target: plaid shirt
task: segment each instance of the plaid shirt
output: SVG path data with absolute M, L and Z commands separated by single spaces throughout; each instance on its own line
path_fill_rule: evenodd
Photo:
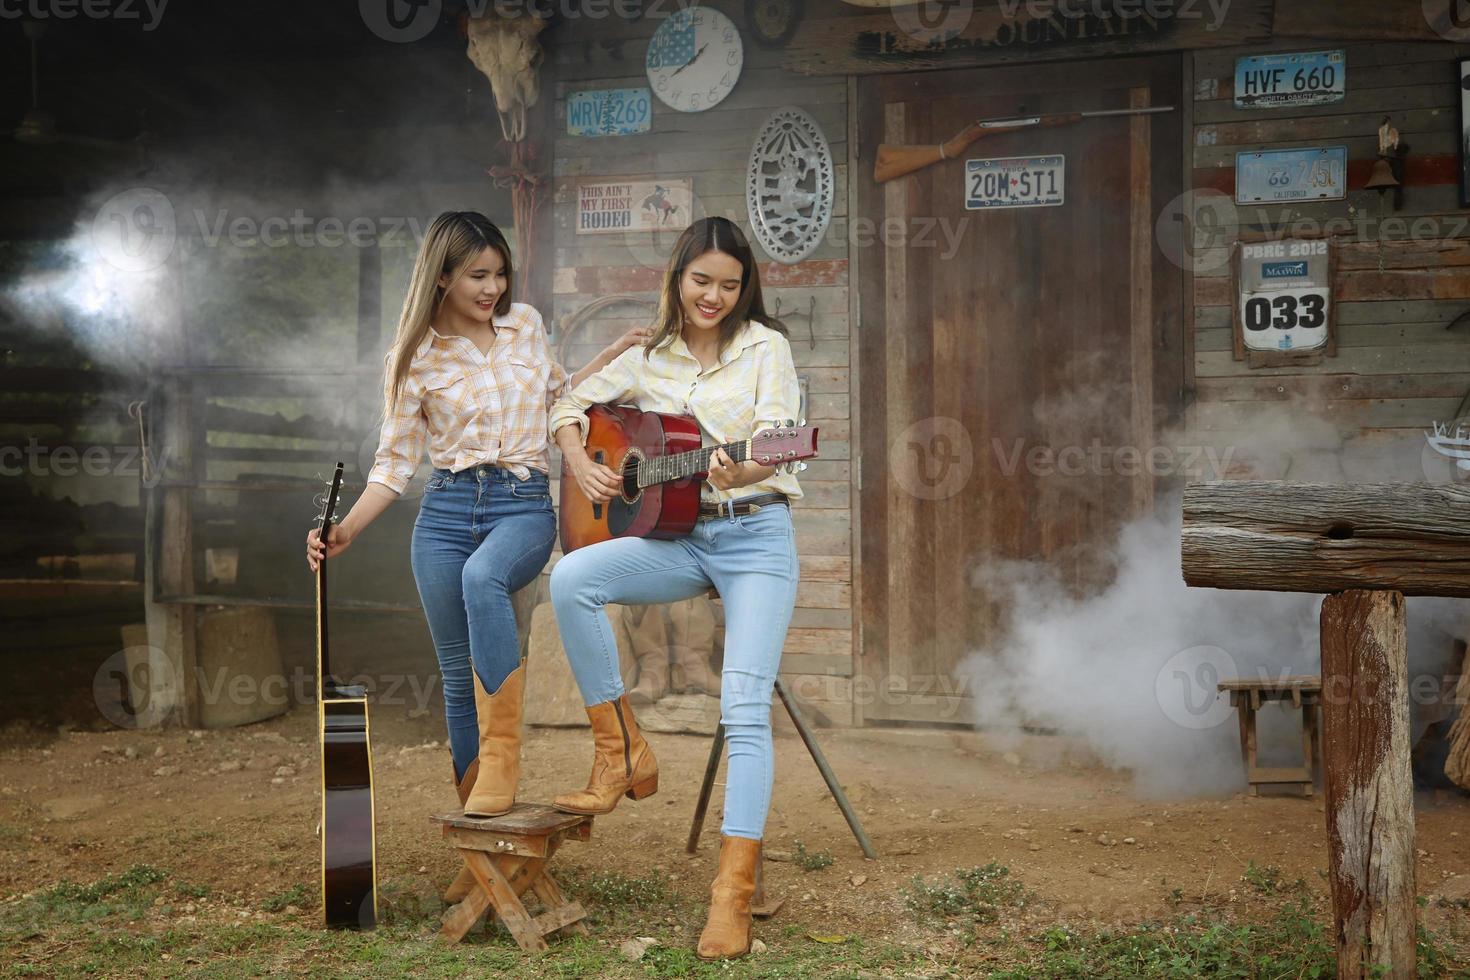
M 400 494 L 417 470 L 426 446 L 432 465 L 455 472 L 481 464 L 501 466 L 524 480 L 533 468 L 549 475 L 547 410 L 565 388 L 566 372 L 551 357 L 541 316 L 534 307 L 516 302 L 505 316 L 494 316 L 495 338 L 488 354 L 483 355 L 468 337 L 438 334 L 433 328 L 416 351 L 398 402 L 385 416 L 373 467 L 368 478 Z M 391 350 L 384 361 L 391 371 Z
M 700 426 L 703 446 L 749 439 L 757 430 L 777 420 L 799 419 L 800 391 L 790 346 L 785 336 L 757 322 L 747 321 L 720 356 L 719 363 L 705 372 L 680 335 L 669 345 L 649 351 L 646 359 L 643 345 L 633 346 L 559 399 L 551 410 L 550 427 L 552 432 L 567 424 L 579 424 L 584 445 L 587 433 L 586 409 L 593 404 L 629 404 L 643 411 L 693 416 Z M 728 500 L 768 492 L 782 492 L 794 499 L 802 495 L 795 475 L 779 470 L 768 479 L 730 491 L 716 491 L 706 482 L 702 492 L 706 500 Z

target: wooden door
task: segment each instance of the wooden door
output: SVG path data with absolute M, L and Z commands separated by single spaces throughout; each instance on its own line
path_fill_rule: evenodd
M 853 235 L 872 228 L 873 244 L 856 249 L 860 292 L 859 359 L 861 716 L 866 721 L 974 722 L 957 666 L 970 654 L 1002 639 L 1008 611 L 1000 593 L 975 577 L 1010 558 L 1044 561 L 1078 595 L 1105 583 L 1110 572 L 1105 545 L 1123 521 L 1153 507 L 1154 479 L 1130 474 L 1121 446 L 1147 453 L 1159 424 L 1179 413 L 1184 382 L 1183 273 L 1157 246 L 1155 219 L 1182 190 L 1182 114 L 1093 119 L 1065 127 L 1016 132 L 977 141 L 961 156 L 879 186 L 871 177 L 876 145 L 942 143 L 977 118 L 1182 103 L 1180 60 L 1171 57 L 868 77 L 859 88 L 859 209 Z M 966 159 L 1057 155 L 1065 156 L 1064 201 L 1060 206 L 966 210 Z

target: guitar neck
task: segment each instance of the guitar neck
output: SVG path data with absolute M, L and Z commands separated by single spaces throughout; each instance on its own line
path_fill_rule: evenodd
M 700 473 L 708 472 L 711 456 L 718 449 L 723 449 L 734 462 L 744 462 L 750 458 L 751 440 L 746 440 L 715 446 L 702 447 L 696 450 L 642 459 L 638 465 L 637 483 L 641 489 L 658 484 L 691 478 Z
M 324 559 L 318 564 L 316 584 L 317 638 L 319 667 L 318 671 L 319 701 L 323 695 L 330 692 L 336 686 L 335 679 L 330 675 L 328 641 L 327 576 L 327 563 Z M 326 540 L 330 523 L 323 524 L 320 540 Z

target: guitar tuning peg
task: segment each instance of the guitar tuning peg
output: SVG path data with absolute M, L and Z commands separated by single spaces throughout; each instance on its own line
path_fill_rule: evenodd
M 802 472 L 807 470 L 808 466 L 806 462 L 802 461 L 797 463 L 796 466 L 797 472 Z
M 804 427 L 807 425 L 807 419 L 803 418 L 797 421 L 797 425 Z
M 784 425 L 781 420 L 778 419 L 773 421 L 773 428 L 780 428 Z
M 796 426 L 796 422 L 791 419 L 785 419 L 785 426 L 789 428 L 793 428 Z

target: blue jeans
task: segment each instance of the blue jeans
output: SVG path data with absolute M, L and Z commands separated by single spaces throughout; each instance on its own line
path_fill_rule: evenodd
M 771 696 L 795 600 L 799 566 L 789 508 L 777 503 L 745 516 L 699 520 L 690 536 L 675 540 L 622 538 L 591 545 L 563 557 L 552 571 L 551 593 L 560 633 L 585 704 L 592 705 L 616 699 L 623 693 L 616 641 L 603 607 L 607 603 L 632 604 L 665 603 L 698 596 L 714 585 L 725 604 L 725 646 L 721 685 L 721 717 L 727 733 L 728 763 L 722 834 L 761 840 L 769 806 L 775 766 L 770 724 Z
M 471 667 L 488 693 L 494 693 L 520 663 L 520 645 L 510 595 L 536 578 L 548 560 L 557 534 L 547 476 L 535 471 L 523 482 L 499 466 L 478 466 L 455 473 L 437 467 L 427 482 L 412 535 L 411 564 L 440 665 L 449 743 L 458 779 L 479 753 L 479 734 Z

